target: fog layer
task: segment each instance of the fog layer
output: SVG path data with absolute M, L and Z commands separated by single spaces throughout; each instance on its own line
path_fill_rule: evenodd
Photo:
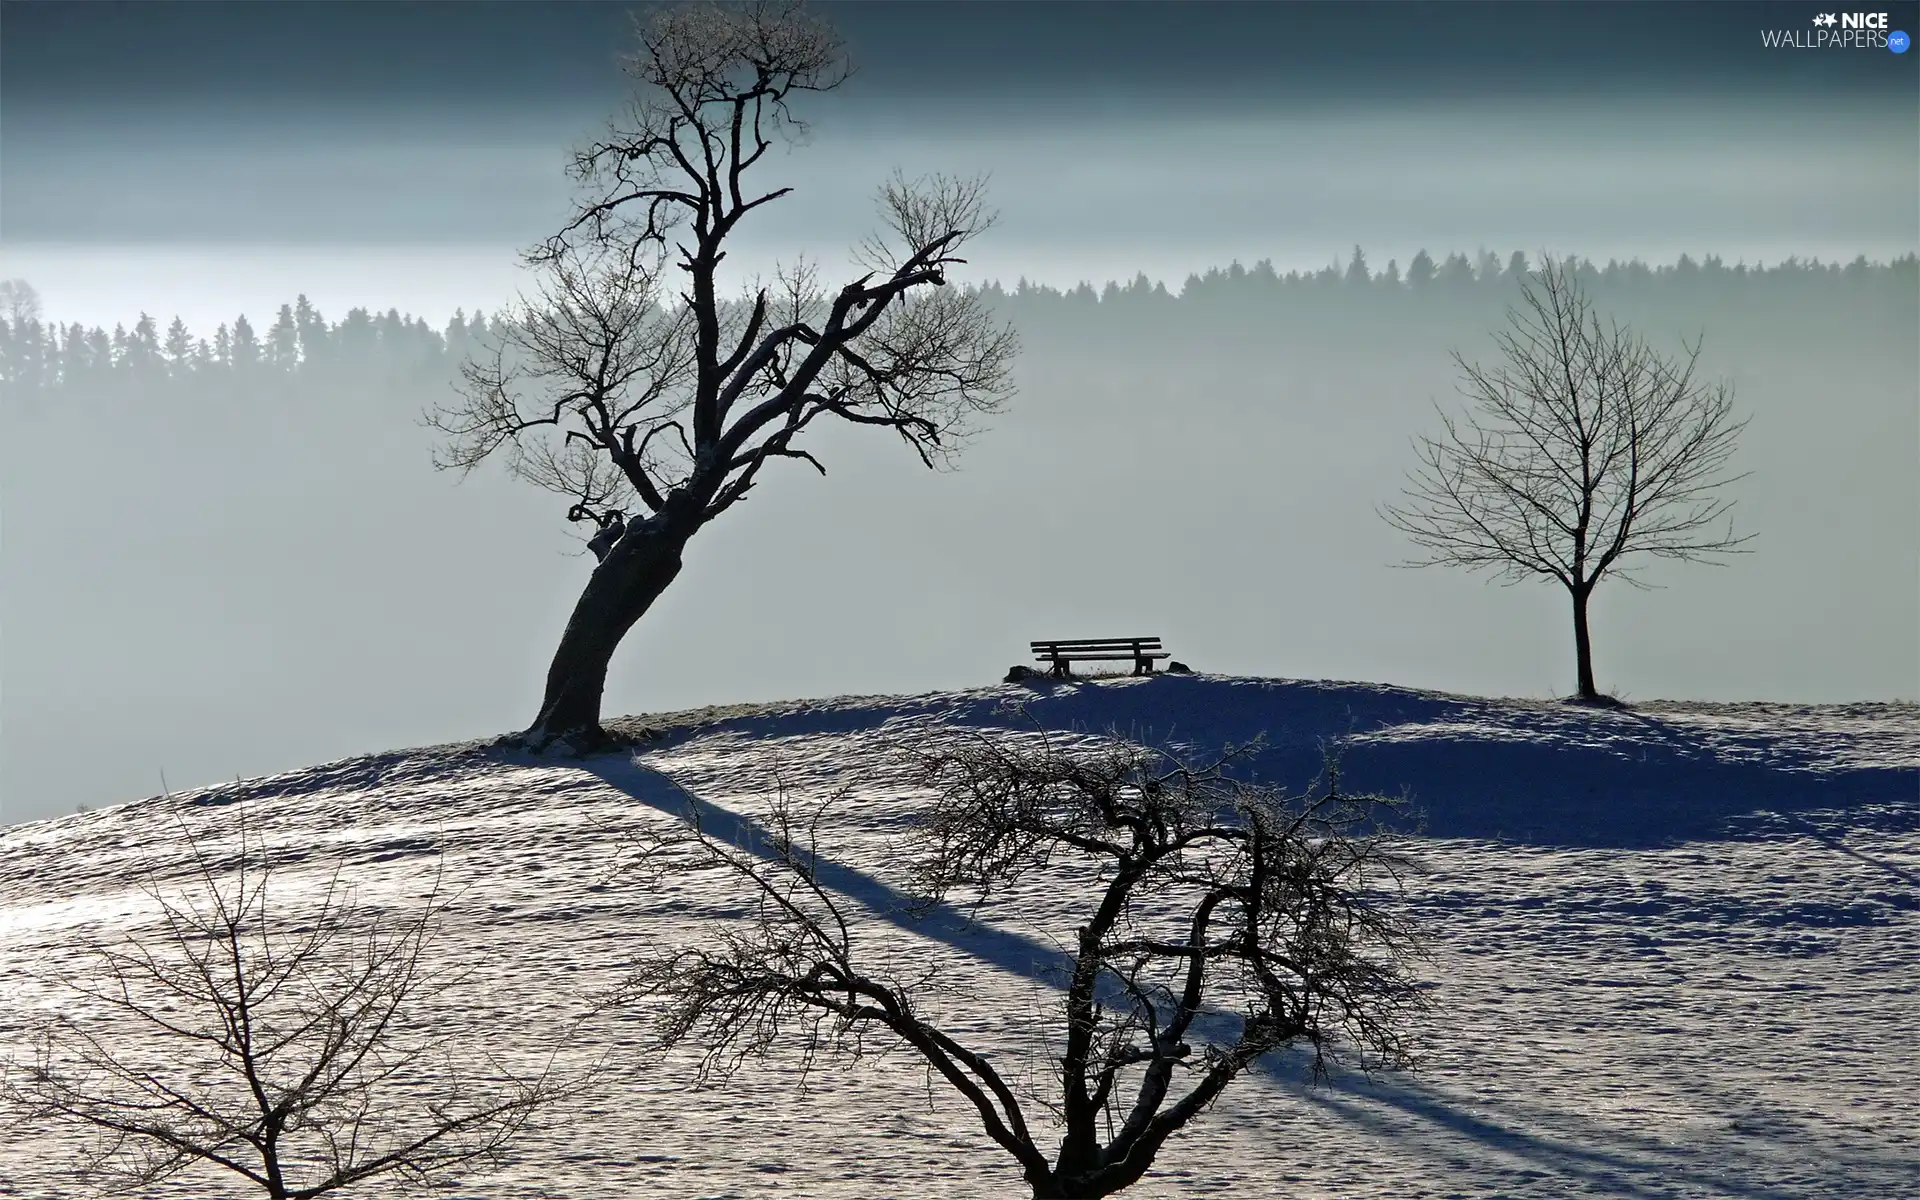
M 1271 281 L 1258 273 L 1199 282 L 1183 300 L 1147 288 L 1108 296 L 1026 293 L 997 301 L 1026 338 L 1018 399 L 947 473 L 929 473 L 883 432 L 836 428 L 810 443 L 831 474 L 789 463 L 691 545 L 684 574 L 623 645 L 609 683 L 609 712 L 852 692 L 911 692 L 994 680 L 1038 637 L 1155 634 L 1201 671 L 1375 680 L 1493 695 L 1559 696 L 1572 687 L 1566 597 L 1549 586 L 1498 587 L 1460 573 L 1395 569 L 1411 550 L 1375 514 L 1411 464 L 1408 437 L 1435 426 L 1431 403 L 1455 407 L 1449 347 L 1483 358 L 1511 285 L 1497 277 L 1461 290 Z M 419 410 L 445 396 L 448 363 L 371 358 L 354 371 L 128 386 L 125 376 L 9 405 L 5 456 L 5 817 L 18 819 L 175 788 L 381 748 L 504 732 L 531 719 L 546 661 L 590 566 L 556 499 L 485 469 L 463 482 L 431 470 Z M 1705 332 L 1704 369 L 1732 380 L 1752 421 L 1739 458 L 1737 527 L 1759 534 L 1752 551 L 1723 568 L 1659 564 L 1645 575 L 1654 591 L 1604 584 L 1594 607 L 1598 682 L 1627 697 L 1844 702 L 1920 693 L 1920 551 L 1914 283 L 1911 259 L 1894 269 L 1666 277 L 1601 289 L 1602 303 L 1668 347 Z

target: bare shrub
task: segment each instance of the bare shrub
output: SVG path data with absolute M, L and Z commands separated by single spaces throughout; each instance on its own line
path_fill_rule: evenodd
M 938 989 L 936 976 L 896 979 L 863 960 L 848 900 L 824 883 L 817 835 L 832 800 L 802 809 L 781 789 L 758 838 L 725 837 L 695 820 L 649 849 L 691 846 L 703 863 L 725 869 L 755 900 L 744 918 L 710 927 L 697 942 L 642 955 L 616 1001 L 644 1008 L 655 1048 L 699 1044 L 703 1077 L 723 1079 L 745 1061 L 786 1047 L 809 1064 L 822 1052 L 859 1056 L 875 1034 L 908 1047 L 974 1108 L 988 1136 L 1017 1162 L 1034 1197 L 1102 1197 L 1142 1178 L 1169 1136 L 1196 1118 L 1236 1078 L 1264 1056 L 1288 1046 L 1309 1047 L 1316 1074 L 1344 1049 L 1368 1065 L 1405 1065 L 1410 1027 L 1427 1003 L 1407 968 L 1418 952 L 1410 927 L 1391 903 L 1406 865 L 1384 823 L 1396 802 L 1341 792 L 1334 768 L 1305 796 L 1234 779 L 1228 772 L 1234 753 L 1198 766 L 1164 752 L 1116 742 L 1064 750 L 1049 740 L 980 734 L 914 756 L 918 778 L 939 794 L 909 837 L 916 912 L 925 916 L 964 895 L 977 904 L 1035 871 L 1087 881 L 1084 917 L 1063 957 L 1050 1083 L 1010 1075 L 942 1028 L 923 1002 Z
M 184 889 L 170 886 L 150 867 L 140 886 L 158 909 L 158 927 L 87 945 L 88 966 L 56 977 L 75 1005 L 43 1023 L 31 1061 L 7 1063 L 0 1098 L 33 1116 L 81 1126 L 94 1134 L 75 1169 L 84 1182 L 132 1194 L 191 1167 L 210 1164 L 242 1177 L 274 1200 L 303 1200 L 380 1180 L 419 1188 L 446 1182 L 456 1171 L 492 1168 L 537 1111 L 582 1091 L 588 1078 L 518 1073 L 465 1048 L 472 1035 L 428 1025 L 428 1008 L 466 978 L 432 970 L 424 954 L 451 902 L 436 874 L 424 898 L 409 911 L 389 912 L 361 903 L 337 866 L 313 895 L 288 895 L 262 837 L 242 822 L 237 839 L 227 844 L 186 831 L 193 869 Z

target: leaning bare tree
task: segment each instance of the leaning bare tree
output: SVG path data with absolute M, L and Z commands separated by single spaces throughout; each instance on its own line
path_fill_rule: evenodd
M 629 113 L 573 158 L 584 199 L 566 227 L 526 256 L 548 281 L 540 296 L 521 305 L 496 355 L 469 365 L 461 401 L 429 418 L 450 439 L 438 465 L 466 470 L 501 452 L 516 475 L 570 497 L 569 520 L 594 522 L 597 564 L 573 611 L 550 666 L 540 710 L 524 737 L 535 748 L 562 739 L 581 749 L 602 743 L 601 697 L 610 659 L 625 634 L 675 579 L 688 540 L 747 494 L 770 459 L 791 458 L 825 469 L 801 444 L 803 433 L 820 418 L 891 428 L 930 466 L 951 451 L 976 415 L 995 410 L 1011 393 L 1009 370 L 1016 343 L 976 296 L 944 287 L 962 245 L 989 225 L 982 184 L 938 177 L 914 183 L 897 176 L 879 195 L 886 229 L 855 252 L 867 272 L 830 295 L 816 288 L 814 271 L 798 267 L 735 304 L 723 300 L 719 269 L 731 237 L 748 215 L 792 190 L 751 184 L 775 139 L 805 128 L 788 110 L 795 94 L 835 89 L 851 70 L 838 37 L 793 2 L 667 8 L 638 26 L 642 50 L 628 63 L 639 90 Z M 677 291 L 668 284 L 669 265 L 685 274 Z
M 113 1191 L 138 1193 L 195 1165 L 218 1167 L 241 1177 L 273 1200 L 303 1200 L 382 1180 L 418 1188 L 444 1182 L 456 1172 L 493 1167 L 536 1111 L 579 1092 L 586 1079 L 514 1072 L 456 1047 L 458 1034 L 429 1028 L 427 1006 L 460 978 L 431 970 L 424 953 L 449 901 L 436 880 L 417 909 L 388 916 L 359 902 L 337 869 L 310 896 L 289 896 L 263 841 L 243 826 L 234 844 L 188 834 L 193 866 L 190 883 L 178 893 L 151 870 L 141 886 L 159 909 L 157 929 L 91 945 L 88 968 L 60 977 L 72 1009 L 45 1022 L 32 1061 L 6 1064 L 0 1098 L 34 1117 L 78 1126 L 93 1134 L 79 1162 L 79 1176 Z
M 1333 770 L 1306 796 L 1236 781 L 1225 772 L 1234 755 L 1200 766 L 1119 741 L 1064 750 L 1041 738 L 984 735 L 919 755 L 918 771 L 940 794 L 914 834 L 920 915 L 960 892 L 983 904 L 1005 886 L 1039 871 L 1086 904 L 1055 981 L 1061 989 L 1051 1084 L 1042 1087 L 1007 1071 L 945 1029 L 925 1003 L 939 988 L 926 973 L 904 983 L 861 961 L 847 900 L 824 884 L 813 837 L 822 813 L 798 813 L 783 791 L 760 838 L 739 838 L 691 823 L 687 835 L 707 864 L 723 868 L 759 898 L 751 917 L 710 931 L 700 942 L 642 957 L 619 1001 L 649 1007 L 655 1047 L 701 1044 L 704 1075 L 723 1077 L 748 1059 L 784 1045 L 807 1061 L 820 1052 L 861 1053 L 863 1039 L 879 1032 L 903 1042 L 975 1109 L 989 1137 L 1016 1161 L 1034 1197 L 1102 1197 L 1124 1189 L 1147 1173 L 1162 1147 L 1262 1056 L 1297 1043 L 1311 1049 L 1316 1074 L 1342 1049 L 1357 1049 L 1364 1063 L 1404 1064 L 1411 1022 L 1428 1004 L 1407 969 L 1417 952 L 1408 923 L 1392 903 L 1405 863 L 1381 820 L 1395 802 L 1341 793 Z M 987 999 L 974 997 L 961 1020 L 978 1028 Z
M 1458 420 L 1441 413 L 1444 434 L 1415 441 L 1420 460 L 1401 504 L 1384 507 L 1384 518 L 1429 553 L 1413 565 L 1449 565 L 1491 570 L 1506 583 L 1539 576 L 1558 582 L 1571 596 L 1579 701 L 1610 702 L 1595 686 L 1588 615 L 1591 594 L 1602 578 L 1616 575 L 1645 587 L 1631 572 L 1638 560 L 1656 558 L 1714 562 L 1751 538 L 1734 535 L 1723 487 L 1737 479 L 1727 469 L 1745 421 L 1734 420 L 1732 386 L 1697 377 L 1699 341 L 1668 357 L 1617 322 L 1602 322 L 1570 261 L 1546 259 L 1524 288 L 1524 310 L 1509 310 L 1509 327 L 1494 338 L 1505 362 L 1489 369 L 1454 355 L 1472 411 Z

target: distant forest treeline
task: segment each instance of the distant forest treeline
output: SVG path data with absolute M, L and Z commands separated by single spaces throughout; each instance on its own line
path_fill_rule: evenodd
M 310 379 L 449 375 L 454 365 L 487 342 L 499 319 L 457 311 L 443 330 L 411 315 L 355 308 L 331 323 L 302 296 L 283 306 L 263 331 L 244 315 L 199 337 L 176 316 L 165 328 L 143 311 L 130 330 L 43 320 L 31 288 L 12 280 L 0 302 L 0 384 L 23 391 L 217 377 L 239 380 L 264 372 L 297 373 Z M 1140 274 L 1131 283 L 1058 289 L 1021 280 L 1011 289 L 994 282 L 977 289 L 1024 332 L 1038 337 L 1113 331 L 1133 317 L 1167 333 L 1230 324 L 1280 322 L 1275 329 L 1308 336 L 1331 321 L 1445 317 L 1448 328 L 1483 326 L 1515 298 L 1515 285 L 1530 269 L 1526 255 L 1454 254 L 1439 263 L 1422 250 L 1403 271 L 1395 261 L 1375 271 L 1357 246 L 1348 264 L 1314 271 L 1278 273 L 1267 260 L 1189 276 L 1177 294 Z M 1778 313 L 1881 312 L 1911 307 L 1920 295 L 1920 261 L 1910 253 L 1889 263 L 1872 263 L 1862 256 L 1845 265 L 1791 258 L 1771 266 L 1728 265 L 1713 255 L 1653 267 L 1641 262 L 1575 260 L 1591 294 L 1604 306 L 1683 313 L 1763 309 Z

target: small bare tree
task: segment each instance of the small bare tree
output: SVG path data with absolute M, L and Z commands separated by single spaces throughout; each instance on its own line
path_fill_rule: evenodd
M 1557 581 L 1571 596 L 1579 700 L 1606 703 L 1595 686 L 1588 618 L 1590 596 L 1602 578 L 1615 574 L 1641 587 L 1631 569 L 1641 557 L 1717 562 L 1717 556 L 1740 551 L 1750 536 L 1735 537 L 1722 487 L 1742 477 L 1726 473 L 1744 422 L 1734 420 L 1732 386 L 1697 378 L 1698 340 L 1677 357 L 1664 356 L 1619 323 L 1601 321 L 1571 262 L 1548 257 L 1524 288 L 1524 310 L 1509 310 L 1509 329 L 1494 335 L 1505 363 L 1487 369 L 1454 355 L 1474 410 L 1458 421 L 1441 413 L 1444 434 L 1415 441 L 1420 460 L 1402 504 L 1385 507 L 1384 518 L 1429 553 L 1412 565 L 1448 565 L 1491 570 L 1505 583 L 1539 576 Z
M 805 128 L 788 109 L 792 96 L 837 88 L 850 70 L 838 36 L 794 2 L 711 3 L 662 9 L 638 27 L 642 50 L 628 64 L 639 93 L 629 113 L 574 157 L 573 172 L 585 194 L 573 219 L 526 258 L 547 274 L 547 287 L 513 314 L 498 353 L 466 370 L 462 400 L 428 417 L 449 440 L 436 465 L 468 471 L 499 451 L 519 476 L 570 498 L 569 519 L 595 522 L 597 564 L 560 639 L 538 714 L 524 739 L 536 748 L 562 738 L 582 749 L 601 743 L 600 706 L 608 664 L 622 638 L 676 577 L 688 539 L 746 495 L 770 460 L 788 457 L 826 469 L 798 440 L 817 419 L 826 418 L 893 429 L 930 467 L 952 450 L 977 415 L 996 410 L 1011 393 L 1009 370 L 1017 342 L 976 296 L 944 288 L 963 243 L 991 225 L 981 182 L 895 178 L 879 195 L 886 229 L 855 252 L 868 271 L 830 295 L 816 287 L 814 270 L 799 266 L 739 304 L 722 301 L 718 273 L 730 237 L 748 215 L 792 190 L 749 185 L 774 139 Z M 666 285 L 669 264 L 686 274 L 684 291 Z
M 112 1191 L 136 1192 L 196 1164 L 211 1164 L 244 1178 L 274 1200 L 304 1200 L 382 1179 L 418 1186 L 440 1183 L 455 1170 L 492 1167 L 536 1111 L 580 1091 L 587 1077 L 564 1080 L 548 1071 L 526 1077 L 454 1048 L 458 1034 L 427 1029 L 423 1005 L 460 983 L 460 976 L 431 972 L 423 954 L 449 903 L 436 878 L 417 910 L 395 917 L 361 905 L 336 869 L 314 896 L 290 903 L 277 890 L 265 842 L 242 826 L 232 866 L 221 864 L 213 841 L 188 835 L 193 867 L 190 885 L 176 895 L 152 869 L 141 885 L 160 910 L 158 932 L 89 945 L 91 966 L 59 979 L 75 999 L 98 1010 L 85 1016 L 61 1014 L 44 1023 L 32 1061 L 6 1064 L 0 1098 L 36 1117 L 83 1126 L 95 1134 L 77 1169 L 82 1178 Z
M 984 735 L 919 756 L 918 771 L 941 794 L 913 835 L 921 916 L 960 891 L 983 903 L 1002 886 L 1042 869 L 1085 887 L 1086 915 L 1063 959 L 1057 1054 L 1046 1094 L 942 1029 L 922 1004 L 938 982 L 928 974 L 903 983 L 859 962 L 846 904 L 822 883 L 812 834 L 821 814 L 797 815 L 784 792 L 774 801 L 766 839 L 743 845 L 693 825 L 687 836 L 710 865 L 725 867 L 759 898 L 754 914 L 691 945 L 644 956 L 619 999 L 651 1006 L 655 1047 L 696 1040 L 704 1047 L 703 1075 L 723 1077 L 749 1058 L 788 1044 L 804 1055 L 861 1052 L 864 1038 L 880 1032 L 902 1041 L 976 1110 L 988 1136 L 1016 1161 L 1035 1198 L 1105 1197 L 1141 1179 L 1169 1136 L 1192 1121 L 1256 1059 L 1293 1044 L 1310 1046 L 1316 1075 L 1344 1045 L 1359 1049 L 1363 1063 L 1405 1064 L 1409 1024 L 1427 1005 L 1406 967 L 1417 952 L 1407 921 L 1389 903 L 1406 864 L 1380 820 L 1393 801 L 1342 794 L 1334 770 L 1306 797 L 1236 781 L 1225 772 L 1234 755 L 1200 766 L 1122 742 L 1064 752 L 1046 740 Z M 1060 1136 L 1051 1147 L 1033 1120 L 1044 1113 Z
M 24 279 L 0 279 L 0 320 L 4 320 L 15 332 L 23 332 L 28 322 L 38 322 L 42 317 L 42 306 L 37 290 Z

